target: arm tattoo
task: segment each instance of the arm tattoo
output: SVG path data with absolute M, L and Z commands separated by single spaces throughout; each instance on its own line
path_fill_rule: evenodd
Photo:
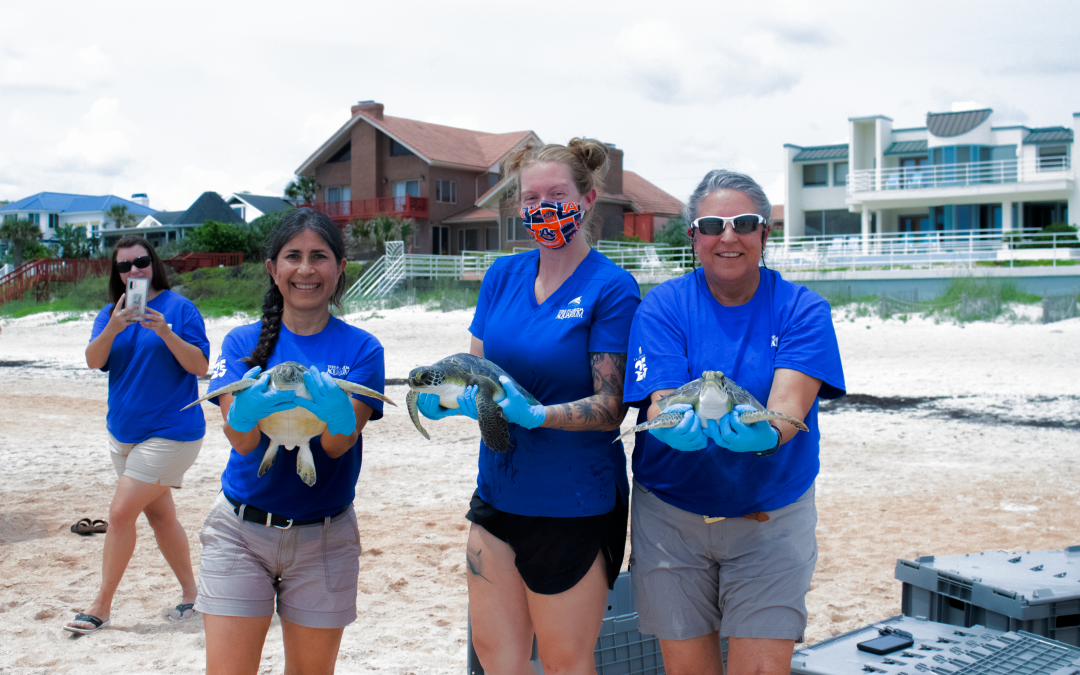
M 549 407 L 549 419 L 553 420 L 553 427 L 568 430 L 612 430 L 618 428 L 629 407 L 622 402 L 623 382 L 627 358 L 626 354 L 593 352 L 590 356 L 594 395 L 580 400 Z

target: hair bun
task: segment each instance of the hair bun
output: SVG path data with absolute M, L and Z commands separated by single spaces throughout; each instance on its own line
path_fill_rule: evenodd
M 583 163 L 589 171 L 595 171 L 604 167 L 608 163 L 609 157 L 609 152 L 607 146 L 600 142 L 594 139 L 582 138 L 572 138 L 567 145 L 568 150 L 580 158 Z

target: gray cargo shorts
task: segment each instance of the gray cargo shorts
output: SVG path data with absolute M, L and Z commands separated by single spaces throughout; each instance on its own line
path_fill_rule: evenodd
M 807 620 L 805 600 L 817 559 L 815 528 L 817 519 L 813 484 L 795 503 L 767 513 L 768 520 L 729 518 L 709 523 L 702 517 L 668 504 L 635 481 L 631 505 L 632 543 L 630 566 L 641 633 L 655 635 L 664 640 L 686 640 L 719 631 L 722 637 L 789 639 L 801 641 Z
M 242 520 L 222 493 L 218 494 L 200 532 L 202 550 L 195 610 L 205 614 L 246 617 L 272 616 L 276 606 L 278 614 L 287 621 L 311 628 L 342 628 L 356 620 L 357 588 L 361 548 L 355 511 L 351 506 L 340 514 L 321 523 L 283 529 Z

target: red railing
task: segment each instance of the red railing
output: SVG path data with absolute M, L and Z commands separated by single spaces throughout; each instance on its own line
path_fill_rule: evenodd
M 428 199 L 410 196 L 332 202 L 319 202 L 301 205 L 325 214 L 335 221 L 347 221 L 355 219 L 368 219 L 380 215 L 387 215 L 405 218 L 428 218 Z
M 36 287 L 38 297 L 48 297 L 50 282 L 76 282 L 91 276 L 102 276 L 109 273 L 111 266 L 111 259 L 39 259 L 27 262 L 0 278 L 0 304 L 20 299 L 26 291 Z
M 203 252 L 176 256 L 162 262 L 172 267 L 178 273 L 185 273 L 199 268 L 224 266 L 231 267 L 243 264 L 243 254 L 238 252 L 220 253 L 207 253 Z

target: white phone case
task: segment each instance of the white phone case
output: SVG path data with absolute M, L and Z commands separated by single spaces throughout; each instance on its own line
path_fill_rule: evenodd
M 126 307 L 136 308 L 137 314 L 141 319 L 142 314 L 146 312 L 146 306 L 149 283 L 149 279 L 129 279 L 127 289 Z

